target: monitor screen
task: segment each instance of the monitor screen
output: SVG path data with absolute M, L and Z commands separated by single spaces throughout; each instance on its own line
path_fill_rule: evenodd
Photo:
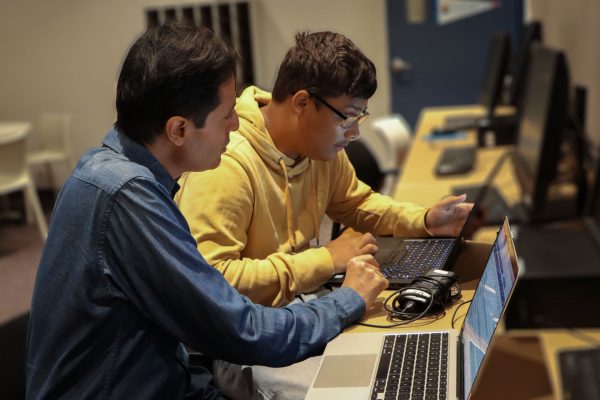
M 532 43 L 542 43 L 542 24 L 538 21 L 532 21 L 525 25 L 523 34 L 513 64 L 511 65 L 510 80 L 510 84 L 508 90 L 508 103 L 513 106 L 520 108 L 522 104 L 524 89 L 529 63 L 529 54 Z
M 510 50 L 510 39 L 508 33 L 504 32 L 496 32 L 492 38 L 491 44 L 488 55 L 486 68 L 484 74 L 484 80 L 481 89 L 479 103 L 485 107 L 488 118 L 492 116 L 494 109 L 499 102 L 502 92 L 504 78 L 506 73 Z
M 569 80 L 565 57 L 561 52 L 537 45 L 533 45 L 530 54 L 530 66 L 527 76 L 523 106 L 519 125 L 518 140 L 515 155 L 516 174 L 522 191 L 524 203 L 534 212 L 540 211 L 544 203 L 548 187 L 554 177 L 560 153 L 560 148 L 567 121 L 568 94 Z

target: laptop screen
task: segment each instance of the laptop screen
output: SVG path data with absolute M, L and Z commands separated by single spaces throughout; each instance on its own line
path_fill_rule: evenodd
M 514 286 L 518 272 L 515 253 L 508 223 L 505 219 L 494 244 L 483 273 L 476 290 L 462 328 L 462 342 L 464 373 L 464 393 L 469 394 L 472 387 L 504 308 Z

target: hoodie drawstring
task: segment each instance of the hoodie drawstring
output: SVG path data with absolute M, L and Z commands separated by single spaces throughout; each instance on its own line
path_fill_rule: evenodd
M 295 234 L 292 224 L 292 208 L 290 196 L 289 191 L 289 184 L 287 172 L 287 167 L 283 159 L 284 158 L 279 158 L 278 162 L 283 171 L 285 180 L 285 200 L 286 208 L 287 226 L 288 236 L 292 248 L 292 252 L 295 253 L 297 244 L 296 245 Z
M 320 228 L 317 221 L 318 209 L 318 204 L 317 200 L 318 200 L 315 183 L 314 172 L 312 164 L 312 160 L 309 159 L 310 176 L 311 180 L 312 198 L 312 216 L 314 229 L 317 246 L 321 245 L 319 244 L 320 235 Z
M 297 249 L 297 243 L 295 237 L 295 232 L 293 228 L 293 215 L 292 204 L 289 191 L 289 183 L 287 171 L 287 167 L 283 158 L 279 158 L 278 163 L 283 171 L 285 182 L 285 190 L 284 192 L 285 198 L 287 225 L 288 236 L 293 253 L 295 253 Z M 311 190 L 312 200 L 311 204 L 312 218 L 316 241 L 317 245 L 320 245 L 319 238 L 320 240 L 320 229 L 317 221 L 318 209 L 317 196 L 315 184 L 314 171 L 312 167 L 312 160 L 309 160 L 310 175 L 311 183 Z

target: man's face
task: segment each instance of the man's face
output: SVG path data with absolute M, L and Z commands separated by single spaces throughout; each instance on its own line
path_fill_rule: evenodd
M 299 153 L 312 159 L 325 161 L 335 159 L 337 153 L 341 151 L 348 145 L 349 141 L 357 138 L 360 134 L 358 124 L 346 130 L 340 126 L 343 121 L 343 119 L 313 96 L 310 96 L 308 110 L 302 121 L 299 144 Z M 345 95 L 340 97 L 330 98 L 323 98 L 327 103 L 346 116 L 357 116 L 366 111 L 368 99 L 352 98 Z
M 235 82 L 235 78 L 231 77 L 226 83 L 219 87 L 220 105 L 208 115 L 205 124 L 202 128 L 195 128 L 192 132 L 189 144 L 186 149 L 188 159 L 193 160 L 194 167 L 189 170 L 198 171 L 213 169 L 220 165 L 221 156 L 224 152 L 226 147 L 229 142 L 229 135 L 230 131 L 239 129 L 239 120 L 234 108 L 236 99 Z

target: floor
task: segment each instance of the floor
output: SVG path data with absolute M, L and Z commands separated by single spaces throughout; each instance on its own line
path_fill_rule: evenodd
M 43 247 L 43 241 L 35 224 L 29 225 L 25 222 L 23 207 L 23 198 L 21 193 L 14 193 L 0 197 L 0 355 L 0 398 L 8 400 L 21 400 L 25 398 L 25 362 L 26 334 L 28 319 L 28 312 L 30 307 L 35 277 Z M 38 193 L 48 220 L 54 197 L 53 193 Z
M 36 225 L 28 225 L 20 219 L 12 219 L 1 218 L 0 223 L 0 324 L 5 322 L 29 310 L 34 281 L 43 246 L 42 240 Z M 41 200 L 48 216 L 52 203 L 52 196 L 41 195 Z

